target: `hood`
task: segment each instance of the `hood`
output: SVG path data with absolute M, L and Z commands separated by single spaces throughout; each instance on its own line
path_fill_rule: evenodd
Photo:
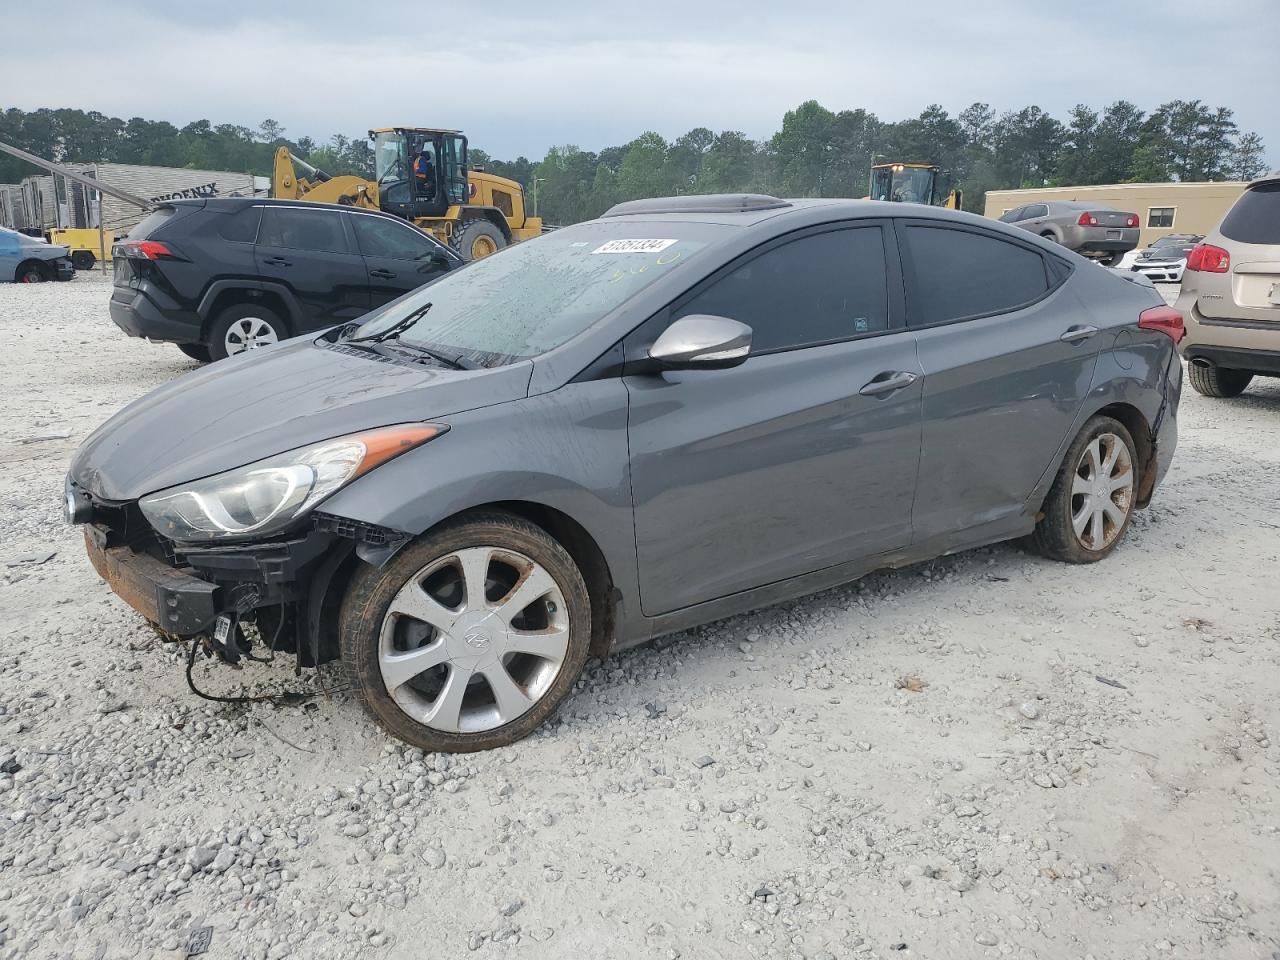
M 446 419 L 449 415 L 526 396 L 532 367 L 530 362 L 493 369 L 459 371 L 422 363 L 398 363 L 355 348 L 335 348 L 304 337 L 275 347 L 247 352 L 181 376 L 125 407 L 85 439 L 71 463 L 70 476 L 81 488 L 106 501 L 128 501 L 163 488 L 209 476 L 311 443 L 390 424 Z

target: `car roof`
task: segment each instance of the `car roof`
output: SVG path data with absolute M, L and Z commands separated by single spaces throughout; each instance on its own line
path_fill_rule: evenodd
M 298 200 L 263 197 L 211 197 L 209 198 L 180 198 L 162 202 L 157 206 L 193 206 L 216 210 L 229 211 L 249 206 L 288 206 L 315 209 L 356 212 L 406 222 L 399 218 L 384 212 L 363 207 Z
M 725 198 L 760 197 L 764 195 L 707 195 L 654 198 L 617 204 L 598 220 L 608 222 L 695 222 L 726 225 L 747 228 L 767 222 L 791 225 L 802 221 L 815 223 L 833 220 L 886 217 L 890 216 L 919 218 L 956 216 L 986 225 L 996 223 L 983 217 L 923 205 L 861 199 L 823 198 L 763 198 L 773 202 L 747 205 L 747 209 L 735 209 L 732 201 L 720 202 Z

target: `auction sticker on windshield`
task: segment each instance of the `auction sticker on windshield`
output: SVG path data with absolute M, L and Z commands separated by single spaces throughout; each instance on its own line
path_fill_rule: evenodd
M 647 253 L 661 252 L 678 242 L 674 239 L 614 239 L 603 244 L 591 253 L 596 254 Z

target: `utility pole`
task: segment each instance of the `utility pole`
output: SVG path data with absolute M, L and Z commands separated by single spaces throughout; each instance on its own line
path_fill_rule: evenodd
M 535 175 L 532 178 L 532 190 L 533 216 L 538 217 L 538 184 L 547 178 L 540 178 Z

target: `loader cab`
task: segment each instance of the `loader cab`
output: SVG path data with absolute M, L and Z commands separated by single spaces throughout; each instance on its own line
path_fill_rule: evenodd
M 386 128 L 369 131 L 374 144 L 375 169 L 380 207 L 384 211 L 408 220 L 443 217 L 451 206 L 461 206 L 469 202 L 466 137 L 457 131 L 420 128 Z
M 869 196 L 874 200 L 921 203 L 927 205 L 936 205 L 941 201 L 937 191 L 939 168 L 931 165 L 896 162 L 877 164 L 872 166 Z

